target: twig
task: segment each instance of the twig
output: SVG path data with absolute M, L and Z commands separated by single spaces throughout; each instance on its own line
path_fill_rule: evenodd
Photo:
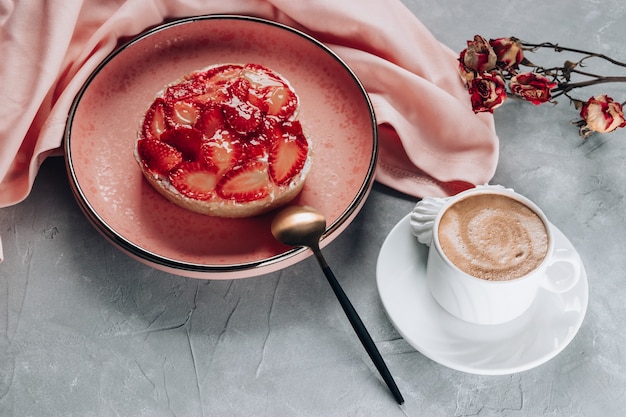
M 603 59 L 611 63 L 619 66 L 626 67 L 626 63 L 621 62 L 614 59 L 605 55 L 578 49 L 575 48 L 563 47 L 557 44 L 546 42 L 538 44 L 528 43 L 524 41 L 520 41 L 523 47 L 528 50 L 535 51 L 540 48 L 548 48 L 552 49 L 556 52 L 561 52 L 566 51 L 581 54 L 587 55 L 589 57 L 594 57 L 598 58 Z

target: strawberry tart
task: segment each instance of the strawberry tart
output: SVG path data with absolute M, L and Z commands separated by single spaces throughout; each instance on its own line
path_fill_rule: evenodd
M 134 149 L 135 157 L 146 179 L 156 190 L 173 203 L 195 212 L 218 217 L 247 217 L 257 215 L 286 204 L 299 194 L 311 165 L 311 144 L 298 119 L 299 99 L 293 88 L 285 78 L 266 67 L 256 64 L 222 64 L 192 72 L 164 88 L 156 97 L 144 115 Z

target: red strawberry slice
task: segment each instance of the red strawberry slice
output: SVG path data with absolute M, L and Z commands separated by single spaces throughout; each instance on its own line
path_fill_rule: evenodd
M 261 199 L 269 195 L 270 188 L 266 162 L 259 160 L 251 160 L 244 164 L 237 166 L 225 174 L 218 183 L 216 189 L 218 195 L 222 198 L 239 202 L 247 202 Z
M 182 194 L 190 198 L 200 200 L 209 200 L 214 194 L 214 190 L 218 181 L 217 168 L 197 162 L 186 162 L 169 174 L 169 178 L 172 185 Z
M 227 124 L 236 132 L 244 135 L 256 131 L 263 119 L 263 115 L 259 108 L 246 101 L 240 101 L 237 97 L 233 97 L 228 103 L 223 106 L 223 110 Z
M 164 175 L 171 171 L 183 162 L 183 158 L 182 153 L 173 147 L 161 141 L 153 139 L 140 139 L 137 143 L 137 150 L 139 157 L 143 163 L 150 171 Z
M 166 104 L 164 100 L 160 98 L 157 98 L 146 112 L 142 132 L 144 137 L 150 139 L 159 139 L 161 135 L 168 127 L 168 123 L 165 116 L 166 110 L 165 111 Z
M 206 93 L 207 89 L 205 78 L 198 73 L 195 73 L 190 75 L 184 80 L 174 85 L 169 86 L 165 91 L 164 97 L 167 102 L 175 102 L 204 94 Z
M 250 102 L 250 91 L 251 87 L 249 82 L 244 79 L 237 79 L 228 86 L 229 101 L 224 104 L 223 109 L 226 121 L 235 131 L 241 134 L 247 134 L 256 131 L 263 119 L 263 113 L 260 108 Z
M 271 130 L 269 134 L 270 141 L 269 162 L 269 172 L 272 179 L 277 185 L 282 185 L 287 183 L 303 169 L 308 155 L 308 143 L 303 133 L 299 122 L 295 121 L 291 122 L 285 122 L 281 125 L 269 123 Z
M 170 105 L 166 106 L 166 115 L 168 123 L 173 126 L 193 126 L 200 116 L 202 103 L 191 99 L 177 101 Z
M 243 78 L 237 78 L 231 82 L 228 86 L 228 92 L 231 96 L 239 98 L 242 101 L 248 101 L 249 94 L 252 87 L 250 83 L 247 79 Z
M 250 97 L 256 97 L 256 103 L 250 99 L 249 100 L 258 107 L 262 109 L 266 114 L 278 117 L 282 119 L 287 119 L 292 118 L 299 104 L 299 100 L 293 89 L 290 88 L 287 82 L 263 66 L 256 64 L 247 64 L 241 73 L 244 80 L 248 80 L 252 87 Z
M 195 127 L 201 131 L 207 139 L 211 138 L 219 131 L 225 129 L 225 119 L 221 107 L 216 104 L 211 102 L 203 109 L 196 123 Z
M 217 67 L 211 68 L 204 74 L 205 84 L 205 93 L 197 98 L 205 102 L 212 100 L 219 103 L 226 101 L 229 97 L 228 88 L 233 79 L 236 79 L 243 67 L 239 65 L 225 65 Z
M 261 65 L 253 63 L 246 64 L 241 72 L 241 76 L 247 78 L 254 84 L 256 88 L 268 86 L 277 86 L 284 85 L 285 81 L 283 80 L 276 74 L 267 68 Z
M 268 115 L 275 116 L 285 120 L 293 117 L 297 109 L 299 102 L 298 98 L 291 88 L 285 86 L 278 87 L 269 89 L 266 94 L 265 101 Z
M 259 109 L 263 113 L 267 111 L 267 106 L 264 95 L 263 90 L 248 78 L 240 77 L 235 80 L 229 85 L 228 90 L 229 96 L 236 97 L 243 102 L 246 102 Z M 242 74 L 246 73 L 244 70 Z
M 194 128 L 186 127 L 179 127 L 177 128 L 171 129 L 165 132 L 161 136 L 161 140 L 175 148 L 181 152 L 182 156 L 185 161 L 192 161 L 197 160 L 200 154 L 200 150 L 203 140 L 202 132 Z
M 247 160 L 254 159 L 264 159 L 268 157 L 269 151 L 269 141 L 265 133 L 261 133 L 259 134 L 251 135 L 247 137 L 242 141 L 243 155 L 243 159 Z
M 223 130 L 216 134 L 209 140 L 204 142 L 201 147 L 201 159 L 207 163 L 216 166 L 219 172 L 222 173 L 234 167 L 242 157 L 242 143 L 238 136 L 226 130 Z
M 205 76 L 207 80 L 207 83 L 218 83 L 222 82 L 226 80 L 230 80 L 238 76 L 244 67 L 242 65 L 234 64 L 226 64 L 224 65 L 216 66 L 208 69 L 205 73 Z

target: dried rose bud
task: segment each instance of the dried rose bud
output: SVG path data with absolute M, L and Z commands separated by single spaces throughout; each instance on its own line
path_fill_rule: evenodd
M 480 72 L 490 71 L 495 68 L 497 57 L 494 51 L 485 38 L 484 38 L 479 35 L 475 35 L 473 41 L 467 41 L 467 47 L 464 52 L 463 63 L 468 69 Z
M 476 75 L 476 71 L 469 69 L 464 63 L 464 58 L 466 51 L 467 50 L 463 50 L 460 54 L 459 59 L 458 71 L 461 76 L 466 83 L 470 82 L 474 79 Z
M 538 105 L 550 101 L 551 97 L 551 90 L 557 86 L 557 84 L 546 77 L 532 72 L 527 72 L 514 75 L 509 82 L 509 87 L 512 93 L 536 105 Z
M 504 80 L 499 74 L 495 73 L 483 73 L 477 74 L 475 78 L 468 84 L 468 90 L 471 99 L 472 107 L 475 113 L 482 112 L 492 112 L 506 100 L 506 89 Z
M 524 58 L 523 51 L 521 43 L 514 38 L 499 38 L 495 39 L 491 39 L 489 42 L 497 57 L 496 64 L 506 69 L 517 69 Z
M 604 94 L 596 98 L 592 97 L 583 105 L 580 114 L 586 123 L 585 129 L 601 133 L 607 133 L 626 126 L 626 122 L 621 104 L 616 102 L 610 97 Z

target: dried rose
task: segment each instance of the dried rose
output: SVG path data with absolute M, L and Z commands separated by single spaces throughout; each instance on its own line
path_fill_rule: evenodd
M 592 96 L 587 102 L 583 104 L 580 115 L 584 120 L 586 124 L 582 130 L 588 131 L 590 133 L 593 131 L 601 133 L 607 133 L 626 126 L 626 122 L 621 104 L 616 102 L 610 97 L 604 94 L 595 98 Z
M 463 59 L 463 63 L 468 69 L 480 72 L 490 71 L 495 68 L 497 57 L 491 46 L 486 40 L 486 39 L 479 35 L 475 35 L 473 41 L 467 41 L 467 47 L 464 51 Z
M 467 83 L 471 82 L 475 77 L 476 75 L 476 71 L 469 69 L 464 63 L 464 58 L 466 51 L 467 50 L 463 50 L 460 54 L 459 59 L 458 71 L 461 76 L 465 81 Z
M 492 112 L 504 102 L 506 98 L 506 89 L 504 80 L 499 74 L 495 73 L 484 73 L 476 74 L 476 76 L 472 81 L 468 83 L 468 90 L 471 99 L 472 107 L 475 113 L 482 112 Z
M 551 97 L 551 90 L 557 86 L 557 84 L 546 77 L 532 72 L 528 72 L 518 74 L 512 77 L 509 82 L 509 87 L 512 93 L 536 105 L 538 105 L 550 101 Z
M 522 46 L 518 40 L 514 38 L 498 38 L 496 39 L 491 39 L 489 42 L 497 57 L 496 64 L 505 69 L 517 69 L 524 58 Z

